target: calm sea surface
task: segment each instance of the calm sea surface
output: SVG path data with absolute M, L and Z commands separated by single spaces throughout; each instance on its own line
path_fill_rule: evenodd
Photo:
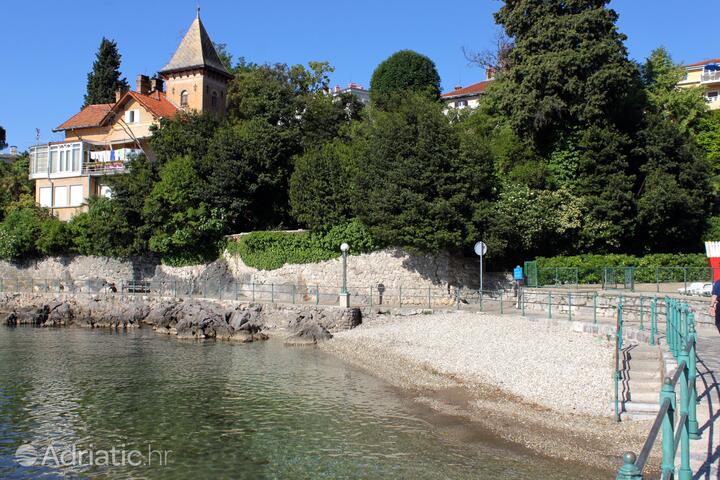
M 186 342 L 156 335 L 149 330 L 115 333 L 74 328 L 54 329 L 0 327 L 0 478 L 185 479 L 346 479 L 528 479 L 609 478 L 609 474 L 540 457 L 475 433 L 461 421 L 428 413 L 390 386 L 315 349 L 284 347 L 276 340 L 239 346 L 220 342 Z

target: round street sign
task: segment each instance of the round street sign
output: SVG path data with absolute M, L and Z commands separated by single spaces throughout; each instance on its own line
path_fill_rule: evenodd
M 486 254 L 487 250 L 487 246 L 484 242 L 480 241 L 474 245 L 474 249 L 475 253 L 479 256 L 483 256 Z

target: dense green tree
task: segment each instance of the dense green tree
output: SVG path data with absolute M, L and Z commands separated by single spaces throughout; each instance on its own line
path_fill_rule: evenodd
M 201 195 L 206 204 L 223 211 L 226 217 L 227 226 L 232 232 L 279 227 L 289 222 L 288 184 L 292 169 L 292 157 L 301 151 L 297 139 L 292 132 L 280 126 L 269 125 L 261 116 L 252 120 L 242 121 L 221 128 L 212 140 L 198 171 L 207 181 Z
M 27 154 L 23 154 L 11 163 L 0 162 L 0 221 L 3 217 L 4 209 L 13 202 L 18 201 L 24 195 L 32 195 L 34 191 L 33 183 L 28 179 L 29 163 L 29 159 Z
M 375 70 L 372 75 L 370 92 L 371 98 L 376 105 L 381 107 L 387 106 L 393 96 L 398 93 L 411 92 L 422 93 L 432 99 L 440 98 L 440 78 L 434 63 L 431 59 L 411 50 L 401 50 L 392 55 L 382 62 Z
M 678 88 L 677 84 L 682 80 L 686 72 L 682 65 L 675 64 L 667 51 L 663 47 L 654 50 L 643 66 L 642 71 L 648 102 L 654 112 L 662 119 L 669 121 L 674 124 L 681 133 L 696 133 L 707 113 L 708 108 L 704 96 L 704 87 Z
M 119 89 L 128 89 L 128 84 L 125 78 L 121 78 L 120 68 L 121 62 L 121 56 L 118 50 L 116 42 L 103 37 L 100 44 L 92 70 L 87 77 L 87 90 L 84 100 L 84 106 L 92 104 L 111 103 L 115 103 L 115 92 Z
M 232 54 L 228 51 L 226 43 L 218 43 L 214 42 L 213 44 L 219 58 L 225 67 L 229 72 L 233 72 L 233 68 L 232 61 L 233 63 L 233 58 Z
M 715 193 L 720 193 L 720 111 L 709 111 L 699 123 L 696 135 L 696 140 L 703 152 L 709 164 L 711 178 Z
M 216 258 L 224 227 L 223 211 L 211 208 L 202 199 L 206 184 L 196 171 L 193 160 L 186 156 L 171 160 L 162 167 L 159 180 L 146 200 L 143 212 L 146 223 L 152 227 L 152 234 L 149 241 L 150 250 L 163 256 L 163 261 L 173 264 L 196 263 Z
M 6 135 L 6 131 L 4 127 L 0 126 L 0 150 L 1 150 L 7 147 Z
M 308 150 L 296 159 L 294 170 L 290 182 L 289 198 L 293 217 L 301 224 L 313 230 L 326 231 L 351 219 L 353 215 L 353 203 L 354 197 L 352 192 L 354 171 L 350 146 L 344 142 L 338 140 Z
M 38 207 L 33 198 L 28 195 L 24 195 L 6 207 L 6 216 L 0 224 L 0 258 L 7 260 L 53 254 L 67 253 L 70 245 L 65 225 L 56 218 L 51 216 L 48 209 Z
M 88 210 L 74 216 L 68 225 L 77 252 L 83 255 L 89 255 L 121 257 L 136 253 L 134 240 L 135 232 L 125 215 L 125 211 L 117 200 L 99 197 L 89 199 Z
M 407 94 L 393 111 L 371 110 L 366 122 L 356 133 L 353 154 L 357 162 L 356 195 L 354 202 L 358 217 L 368 226 L 376 239 L 383 244 L 403 246 L 422 251 L 438 251 L 444 249 L 457 249 L 467 244 L 472 219 L 468 212 L 469 208 L 485 200 L 487 171 L 493 171 L 487 148 L 471 140 L 461 140 L 458 133 L 449 123 L 441 105 L 419 94 Z
M 498 90 L 498 106 L 521 136 L 530 136 L 541 152 L 552 150 L 555 144 L 563 135 L 591 125 L 598 125 L 605 129 L 609 126 L 622 132 L 632 131 L 640 120 L 642 109 L 641 83 L 638 68 L 628 58 L 624 44 L 625 36 L 618 32 L 616 25 L 617 14 L 606 6 L 609 0 L 552 0 L 540 2 L 533 0 L 505 0 L 504 5 L 495 15 L 496 20 L 515 41 L 509 55 L 512 68 L 503 75 L 504 88 Z
M 156 171 L 167 162 L 180 156 L 187 156 L 198 161 L 206 155 L 209 143 L 220 124 L 220 120 L 215 115 L 209 114 L 190 113 L 179 113 L 174 118 L 161 120 L 160 125 L 151 127 L 152 135 L 149 142 L 156 160 L 150 164 Z

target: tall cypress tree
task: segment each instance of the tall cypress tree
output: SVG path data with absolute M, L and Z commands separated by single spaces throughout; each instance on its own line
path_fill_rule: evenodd
M 639 69 L 628 57 L 624 42 L 626 37 L 616 29 L 617 14 L 607 7 L 609 0 L 505 0 L 495 19 L 515 42 L 509 55 L 512 68 L 501 76 L 502 88 L 496 89 L 495 103 L 520 137 L 545 160 L 550 174 L 547 185 L 566 189 L 581 200 L 583 224 L 575 241 L 575 248 L 598 252 L 623 249 L 634 234 L 635 203 L 633 194 L 637 187 L 640 160 L 633 155 L 633 140 L 641 125 L 644 99 Z
M 103 37 L 94 61 L 92 70 L 88 75 L 87 88 L 87 92 L 84 98 L 84 106 L 101 103 L 113 103 L 115 100 L 115 91 L 119 89 L 128 89 L 128 83 L 125 78 L 121 78 L 121 74 L 119 69 L 121 62 L 121 55 L 119 54 L 116 42 Z

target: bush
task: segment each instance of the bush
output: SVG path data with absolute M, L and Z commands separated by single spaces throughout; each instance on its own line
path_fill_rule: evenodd
M 88 211 L 76 215 L 68 224 L 68 229 L 72 235 L 76 250 L 83 255 L 90 255 L 114 257 L 122 257 L 130 254 L 133 246 L 134 233 L 118 204 L 114 200 L 102 197 L 90 199 Z
M 71 242 L 66 226 L 59 220 L 51 216 L 47 209 L 36 206 L 32 197 L 24 196 L 20 200 L 9 205 L 6 211 L 6 215 L 0 226 L 0 258 L 8 260 L 12 259 L 32 257 L 42 255 L 53 255 L 67 253 L 71 248 Z
M 710 271 L 707 258 L 704 254 L 653 254 L 640 257 L 621 254 L 613 254 L 603 255 L 588 254 L 573 256 L 560 256 L 549 258 L 540 257 L 536 258 L 540 284 L 546 284 L 555 283 L 556 279 L 562 283 L 601 284 L 606 276 L 610 283 L 620 283 L 624 282 L 625 267 L 634 267 L 634 283 L 670 282 L 695 281 L 706 281 L 710 279 Z
M 308 232 L 256 232 L 243 236 L 239 240 L 228 243 L 227 248 L 228 253 L 240 256 L 244 263 L 248 266 L 262 270 L 271 270 L 279 268 L 286 264 L 314 263 L 329 260 L 340 256 L 339 245 L 346 241 L 351 247 L 351 254 L 367 253 L 378 248 L 366 227 L 357 220 L 353 220 L 347 224 L 334 227 L 326 234 L 312 234 Z

